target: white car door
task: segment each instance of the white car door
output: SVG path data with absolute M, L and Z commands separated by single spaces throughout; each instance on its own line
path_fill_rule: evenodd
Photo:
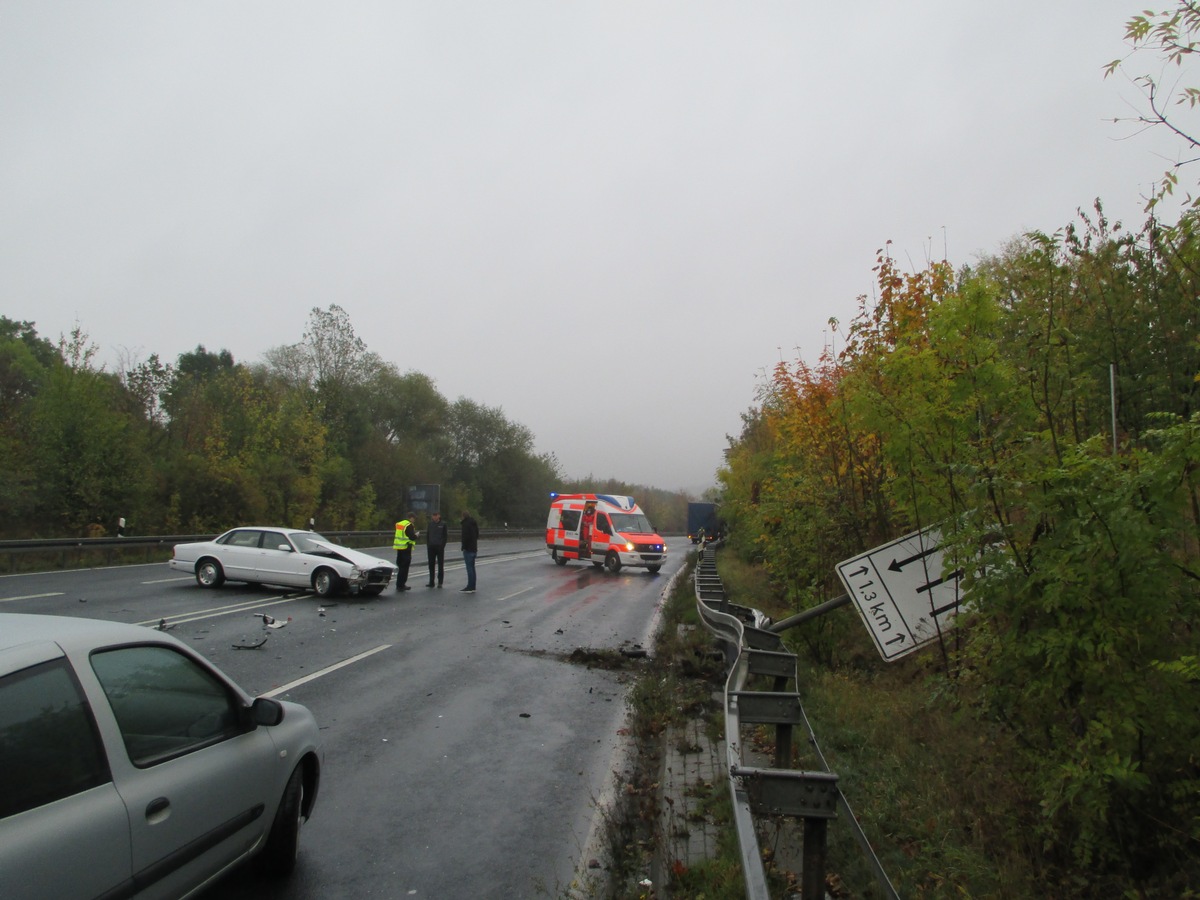
M 256 578 L 259 582 L 305 588 L 309 586 L 309 567 L 303 554 L 297 553 L 283 531 L 264 530 L 261 550 L 258 558 Z
M 238 529 L 230 533 L 224 544 L 220 545 L 219 559 L 227 579 L 237 581 L 255 581 L 261 551 L 259 545 L 261 534 L 259 529 Z
M 239 722 L 240 699 L 220 677 L 185 654 L 165 646 L 133 646 L 93 653 L 91 660 L 94 673 L 108 700 L 111 718 L 96 714 L 102 731 L 115 732 L 114 741 L 125 748 L 126 754 L 112 753 L 113 778 L 128 810 L 134 885 L 142 898 L 175 897 L 247 855 L 269 831 L 280 785 L 280 761 L 267 729 L 245 731 Z

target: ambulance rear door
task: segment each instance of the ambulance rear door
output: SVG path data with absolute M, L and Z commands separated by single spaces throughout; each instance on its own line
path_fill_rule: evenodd
M 613 530 L 611 522 L 607 513 L 601 511 L 596 514 L 595 524 L 591 546 L 593 554 L 601 558 L 606 555 L 613 540 Z
M 562 544 L 566 558 L 580 558 L 580 534 L 581 510 L 577 508 L 563 508 L 560 523 L 562 539 Z

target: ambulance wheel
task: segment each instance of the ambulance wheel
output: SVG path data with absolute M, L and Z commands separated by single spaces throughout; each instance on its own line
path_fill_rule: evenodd
M 564 566 L 567 562 L 566 558 L 557 554 L 557 551 L 554 551 L 553 557 L 555 564 L 559 566 Z
M 654 565 L 656 566 L 647 566 L 648 571 L 652 574 L 657 574 L 660 570 L 660 566 Z
M 604 564 L 608 571 L 613 574 L 617 574 L 621 568 L 621 563 L 617 553 L 609 551 L 605 559 Z

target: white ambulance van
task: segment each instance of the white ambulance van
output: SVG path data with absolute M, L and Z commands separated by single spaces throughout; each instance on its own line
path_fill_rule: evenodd
M 600 494 L 553 494 L 546 529 L 547 550 L 557 565 L 565 565 L 568 560 L 590 561 L 596 567 L 604 567 L 614 575 L 623 567 L 645 568 L 651 573 L 658 573 L 667 558 L 667 546 L 632 497 Z

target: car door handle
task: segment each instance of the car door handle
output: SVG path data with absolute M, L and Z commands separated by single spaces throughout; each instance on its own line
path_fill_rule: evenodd
M 153 824 L 164 820 L 169 816 L 170 808 L 170 803 L 167 797 L 160 797 L 151 801 L 147 806 L 145 812 L 145 816 L 148 823 Z

